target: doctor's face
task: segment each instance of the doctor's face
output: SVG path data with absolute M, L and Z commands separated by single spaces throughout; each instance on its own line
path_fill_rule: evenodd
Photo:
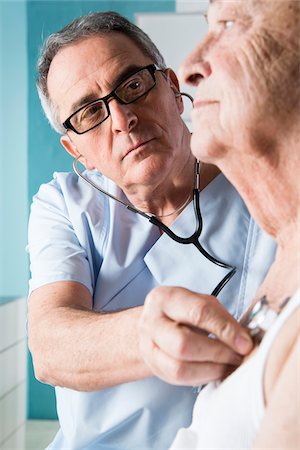
M 183 124 L 180 115 L 182 108 L 181 100 L 175 97 L 175 91 L 178 87 L 176 78 L 172 71 L 155 71 L 156 85 L 147 94 L 130 104 L 121 104 L 114 98 L 109 101 L 110 116 L 98 126 L 84 134 L 79 135 L 70 129 L 60 141 L 73 156 L 82 155 L 81 161 L 90 169 L 95 168 L 114 181 L 122 188 L 134 192 L 139 185 L 148 186 L 158 184 L 174 170 L 174 166 L 180 166 L 190 154 L 187 148 L 186 153 L 181 151 Z M 89 37 L 60 50 L 52 61 L 47 80 L 50 99 L 57 106 L 59 119 L 62 123 L 79 108 L 92 101 L 106 96 L 130 74 L 154 62 L 140 50 L 133 41 L 123 34 L 115 32 L 100 36 Z
M 295 99 L 299 98 L 299 91 L 296 66 L 298 62 L 293 49 L 299 17 L 293 10 L 296 2 L 271 0 L 213 0 L 210 5 L 208 13 L 209 33 L 189 56 L 182 66 L 181 73 L 184 80 L 197 86 L 197 90 L 192 115 L 194 134 L 192 138 L 192 151 L 199 158 L 205 161 L 219 164 L 223 158 L 231 157 L 236 158 L 251 148 L 255 152 L 263 153 L 274 138 L 274 134 L 283 128 L 286 117 L 291 118 L 290 113 L 295 107 Z

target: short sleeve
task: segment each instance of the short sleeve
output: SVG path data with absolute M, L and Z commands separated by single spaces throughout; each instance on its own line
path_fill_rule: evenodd
M 30 292 L 39 287 L 46 284 L 58 281 L 74 281 L 79 282 L 86 286 L 93 295 L 93 280 L 92 267 L 88 257 L 89 249 L 82 246 L 80 239 L 74 228 L 74 217 L 70 218 L 70 212 L 61 188 L 56 179 L 49 183 L 42 186 L 33 200 L 29 222 L 28 235 L 28 250 L 30 257 L 30 262 L 31 278 L 29 284 Z M 78 221 L 80 221 L 82 214 L 78 211 Z

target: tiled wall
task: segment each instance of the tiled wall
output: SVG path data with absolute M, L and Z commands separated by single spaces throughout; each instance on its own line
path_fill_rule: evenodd
M 26 418 L 26 359 L 27 355 L 26 348 L 26 301 L 23 297 L 12 301 L 6 302 L 0 301 L 0 450 L 16 449 L 20 450 L 24 449 L 24 425 Z

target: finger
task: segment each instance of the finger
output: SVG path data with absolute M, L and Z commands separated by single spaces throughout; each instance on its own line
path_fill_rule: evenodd
M 218 340 L 210 338 L 206 334 L 197 332 L 186 326 L 173 322 L 166 318 L 157 319 L 157 326 L 153 330 L 153 342 L 167 354 L 175 359 L 182 361 L 197 362 L 214 362 L 224 364 L 239 365 L 242 361 L 242 357 L 237 353 L 231 349 L 225 344 Z
M 235 351 L 243 355 L 248 353 L 252 348 L 253 344 L 251 339 L 246 330 L 235 320 L 215 297 L 207 295 L 197 294 L 183 288 L 163 287 L 155 290 L 150 298 L 153 309 L 153 315 L 160 315 L 164 314 L 172 320 L 180 323 L 194 326 L 206 331 L 207 333 L 211 333 Z
M 208 362 L 189 362 L 176 360 L 165 353 L 161 349 L 154 344 L 151 349 L 151 362 L 149 366 L 154 374 L 165 381 L 172 384 L 184 386 L 198 386 L 202 384 L 223 378 L 228 369 L 228 365 Z

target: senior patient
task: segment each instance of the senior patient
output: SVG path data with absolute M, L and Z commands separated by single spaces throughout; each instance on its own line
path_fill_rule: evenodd
M 299 76 L 300 46 L 299 35 L 300 5 L 298 1 L 272 1 L 252 0 L 230 1 L 211 1 L 208 14 L 209 32 L 183 65 L 182 78 L 198 87 L 192 117 L 195 131 L 192 140 L 192 151 L 200 160 L 217 164 L 242 195 L 251 212 L 261 226 L 277 240 L 278 248 L 275 261 L 255 297 L 253 309 L 241 320 L 252 332 L 254 345 L 245 362 L 223 382 L 212 382 L 201 390 L 194 408 L 193 422 L 190 428 L 180 430 L 171 449 L 232 449 L 264 448 L 293 449 L 300 448 L 299 342 L 300 318 L 299 272 L 300 268 L 299 254 L 300 188 L 299 181 L 300 143 L 299 110 L 300 90 Z M 176 365 L 179 372 L 189 364 L 189 325 L 202 329 L 202 316 L 193 314 L 196 304 L 202 305 L 206 297 L 176 288 L 159 288 L 147 298 L 141 325 L 141 344 L 149 364 L 153 371 L 167 379 L 172 378 L 168 371 Z M 202 307 L 204 320 L 207 313 L 206 302 Z M 180 342 L 181 353 L 176 352 L 176 343 Z
M 192 197 L 195 159 L 190 150 L 190 133 L 181 118 L 183 105 L 176 76 L 166 65 L 157 48 L 141 30 L 117 14 L 109 12 L 92 14 L 78 19 L 50 37 L 42 50 L 38 66 L 38 89 L 44 109 L 53 127 L 62 134 L 61 143 L 70 154 L 85 165 L 84 175 L 89 181 L 130 205 L 130 210 L 99 192 L 73 173 L 56 173 L 52 181 L 41 187 L 33 202 L 29 227 L 29 245 L 32 274 L 29 303 L 29 342 L 37 378 L 56 387 L 58 414 L 61 428 L 49 449 L 167 449 L 179 427 L 190 425 L 196 390 L 191 387 L 176 387 L 155 378 L 144 362 L 139 350 L 137 324 L 145 297 L 157 285 L 176 285 L 210 294 L 229 273 L 228 266 L 220 267 L 204 257 L 195 246 L 177 243 L 157 227 L 132 210 L 133 206 L 178 234 L 185 236 L 193 233 L 195 225 Z M 203 164 L 201 168 L 201 203 L 204 226 L 200 241 L 210 255 L 236 269 L 236 273 L 218 295 L 229 311 L 237 314 L 243 310 L 261 282 L 273 258 L 275 243 L 257 228 L 236 191 L 214 166 Z M 199 334 L 192 379 L 189 384 L 206 382 L 218 378 L 228 366 L 239 364 L 251 345 L 248 335 L 218 302 L 212 303 L 208 295 L 209 313 L 203 327 L 221 338 L 215 342 Z

